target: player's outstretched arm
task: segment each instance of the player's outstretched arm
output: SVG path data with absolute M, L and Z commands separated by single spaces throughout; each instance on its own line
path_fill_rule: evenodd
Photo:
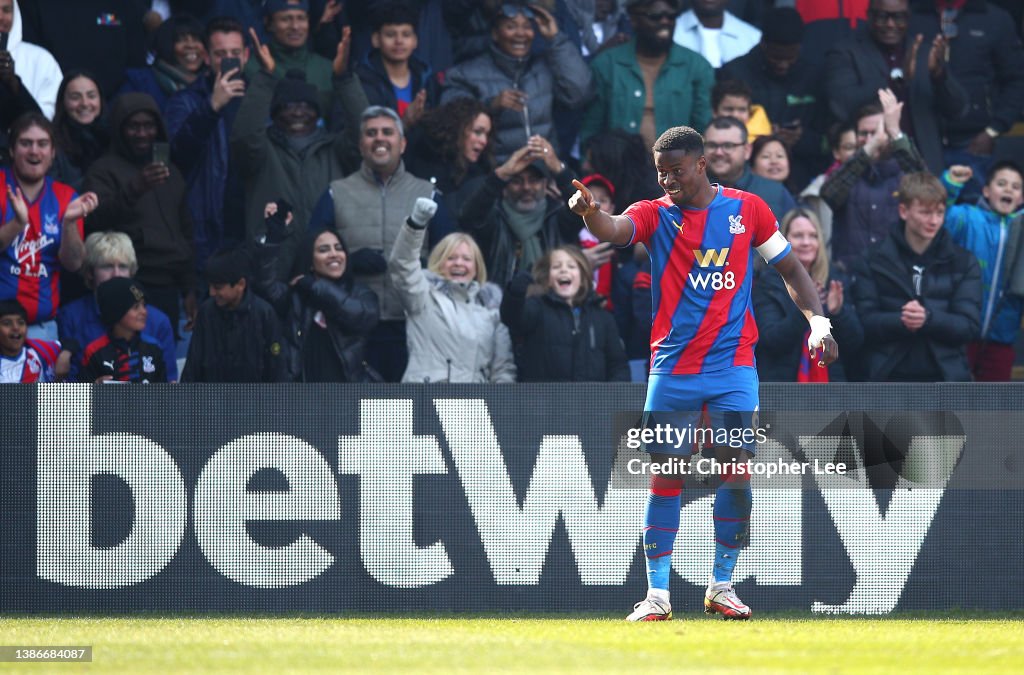
M 568 201 L 568 205 L 571 211 L 582 217 L 586 226 L 599 240 L 610 242 L 619 246 L 629 245 L 634 233 L 634 227 L 632 222 L 628 217 L 610 215 L 601 210 L 599 204 L 594 198 L 590 190 L 579 181 L 575 179 L 571 182 L 577 190 Z
M 816 352 L 820 347 L 821 351 L 819 366 L 824 367 L 834 362 L 838 357 L 838 345 L 830 334 L 831 326 L 830 321 L 825 317 L 821 302 L 812 280 L 803 265 L 797 260 L 795 255 L 790 254 L 785 256 L 774 265 L 775 268 L 785 281 L 795 303 L 807 319 L 811 328 L 811 334 L 808 345 Z

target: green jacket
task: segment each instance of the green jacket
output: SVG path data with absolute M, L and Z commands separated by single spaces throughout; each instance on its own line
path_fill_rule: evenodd
M 321 115 L 325 120 L 329 119 L 332 112 L 331 107 L 333 69 L 331 61 L 315 53 L 307 46 L 296 50 L 288 49 L 271 40 L 268 45 L 275 62 L 273 77 L 277 80 L 283 79 L 290 70 L 296 69 L 305 73 L 306 81 L 316 87 L 320 95 Z M 250 82 L 261 69 L 260 60 L 253 55 L 246 64 L 244 72 Z
M 636 60 L 636 38 L 622 45 L 602 52 L 591 63 L 596 98 L 588 107 L 583 120 L 580 136 L 581 144 L 592 136 L 607 130 L 619 128 L 632 133 L 639 133 L 646 99 L 646 91 L 642 72 Z M 706 59 L 692 50 L 673 44 L 655 82 L 654 106 L 656 131 L 659 135 L 670 127 L 686 125 L 702 132 L 711 118 L 710 91 L 714 83 L 714 71 Z
M 231 161 L 243 181 L 245 190 L 246 235 L 249 240 L 258 239 L 265 232 L 263 212 L 267 202 L 283 198 L 293 206 L 294 221 L 291 238 L 283 244 L 279 272 L 282 278 L 288 278 L 294 251 L 319 198 L 329 183 L 358 168 L 360 161 L 358 153 L 358 132 L 360 115 L 367 105 L 365 94 L 357 76 L 348 71 L 334 81 L 334 96 L 339 109 L 344 109 L 348 117 L 345 133 L 329 133 L 321 129 L 316 130 L 317 138 L 301 152 L 292 147 L 285 136 L 275 127 L 267 124 L 272 96 L 277 80 L 261 68 L 250 80 L 250 85 L 240 106 L 230 136 Z

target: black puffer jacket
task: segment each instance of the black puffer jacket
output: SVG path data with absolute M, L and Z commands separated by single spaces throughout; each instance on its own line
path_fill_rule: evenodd
M 630 372 L 624 348 L 613 316 L 600 307 L 600 298 L 592 293 L 575 312 L 571 306 L 552 292 L 527 298 L 519 284 L 512 284 L 504 296 L 501 307 L 501 319 L 509 328 L 514 340 L 522 342 L 517 366 L 520 382 L 589 381 L 630 381 Z
M 281 318 L 286 352 L 287 381 L 307 381 L 304 369 L 303 346 L 318 311 L 323 313 L 332 344 L 345 372 L 345 382 L 379 381 L 379 377 L 365 363 L 366 336 L 376 327 L 379 319 L 379 308 L 377 296 L 372 290 L 346 276 L 336 282 L 319 278 L 308 272 L 294 287 L 277 279 L 277 257 L 281 246 L 265 244 L 260 249 L 260 275 L 259 292 L 275 309 Z
M 870 381 L 893 380 L 894 371 L 906 370 L 908 363 L 925 363 L 930 357 L 938 368 L 933 377 L 921 381 L 969 381 L 970 375 L 966 361 L 966 344 L 979 335 L 982 292 L 980 269 L 974 254 L 956 245 L 942 228 L 923 255 L 917 254 L 908 246 L 902 221 L 892 228 L 888 238 L 870 247 L 859 263 L 854 284 L 854 302 L 864 330 L 865 346 L 860 356 Z M 916 332 L 909 331 L 901 321 L 901 307 L 915 298 L 926 308 L 926 323 Z M 915 266 L 922 268 L 918 293 L 914 287 Z
M 774 271 L 765 269 L 757 278 L 752 289 L 752 298 L 759 337 L 755 353 L 758 373 L 760 381 L 795 382 L 802 354 L 806 348 L 804 337 L 809 328 L 806 320 L 789 294 L 782 276 Z M 831 274 L 829 281 L 840 281 L 844 287 L 844 303 L 837 314 L 824 314 L 832 323 L 832 334 L 839 346 L 840 358 L 828 367 L 830 382 L 847 381 L 846 367 L 863 345 L 864 332 L 854 306 L 849 282 L 840 274 Z

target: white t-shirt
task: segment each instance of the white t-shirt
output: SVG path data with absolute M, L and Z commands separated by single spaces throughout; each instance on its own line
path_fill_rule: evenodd
M 698 24 L 698 30 L 700 35 L 702 48 L 701 52 L 705 58 L 709 61 L 712 67 L 717 69 L 722 66 L 722 58 L 720 42 L 721 29 L 710 29 Z

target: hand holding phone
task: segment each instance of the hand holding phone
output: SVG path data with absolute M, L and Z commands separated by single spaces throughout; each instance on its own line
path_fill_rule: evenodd
M 156 164 L 169 165 L 170 163 L 170 147 L 168 143 L 164 142 L 154 142 L 152 148 L 152 163 Z
M 241 62 L 239 58 L 233 57 L 226 57 L 220 60 L 220 74 L 221 76 L 233 70 L 238 70 L 228 79 L 233 80 L 237 80 L 242 78 L 241 67 Z

